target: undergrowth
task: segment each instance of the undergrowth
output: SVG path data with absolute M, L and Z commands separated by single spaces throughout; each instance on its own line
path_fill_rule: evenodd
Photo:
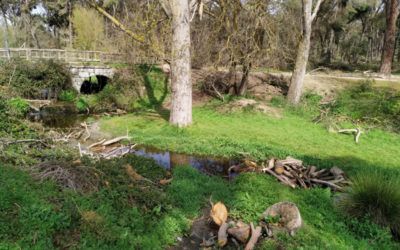
M 26 98 L 32 98 L 45 99 L 56 98 L 59 93 L 63 90 L 73 89 L 70 80 L 70 75 L 68 69 L 61 64 L 51 60 L 43 60 L 36 62 L 31 62 L 21 59 L 14 59 L 9 61 L 0 62 L 0 86 L 10 87 L 14 95 Z

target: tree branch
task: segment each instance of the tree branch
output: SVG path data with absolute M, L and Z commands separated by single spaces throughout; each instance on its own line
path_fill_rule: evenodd
M 315 19 L 317 15 L 321 5 L 324 0 L 318 0 L 316 4 L 311 17 L 311 21 L 315 21 L 313 20 Z

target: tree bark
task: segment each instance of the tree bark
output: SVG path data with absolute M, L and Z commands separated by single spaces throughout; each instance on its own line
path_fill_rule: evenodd
M 386 7 L 386 27 L 384 40 L 384 44 L 382 52 L 381 62 L 380 73 L 387 77 L 389 77 L 391 73 L 392 63 L 395 49 L 396 35 L 396 24 L 399 13 L 399 0 L 387 0 Z
M 2 11 L 2 16 L 4 20 L 5 24 L 4 29 L 4 44 L 5 48 L 7 51 L 7 56 L 9 60 L 10 58 L 9 41 L 8 39 L 9 31 L 8 23 L 6 15 L 4 10 L 2 8 L 1 13 Z
M 288 95 L 288 100 L 290 103 L 295 105 L 299 103 L 301 97 L 304 81 L 309 55 L 311 40 L 312 18 L 312 0 L 302 0 L 303 18 L 303 26 L 302 37 L 300 42 L 298 48 L 295 66 L 291 79 Z
M 171 7 L 172 19 L 172 31 L 173 35 L 172 42 L 172 61 L 171 65 L 172 79 L 172 96 L 170 120 L 170 124 L 180 127 L 186 127 L 192 123 L 192 94 L 191 71 L 191 58 L 190 47 L 191 43 L 190 34 L 190 26 L 189 7 L 188 0 L 170 0 Z
M 73 4 L 71 0 L 69 0 L 67 4 L 68 4 L 68 24 L 69 42 L 68 46 L 71 50 L 73 47 L 73 29 L 72 18 L 72 14 Z
M 312 23 L 316 17 L 318 13 L 319 9 L 321 5 L 324 0 L 317 0 L 313 11 L 313 0 L 302 0 L 302 9 L 303 13 L 302 18 L 302 37 L 300 42 L 298 48 L 295 66 L 294 70 L 292 74 L 291 80 L 288 93 L 288 100 L 291 104 L 296 105 L 300 102 L 300 100 L 304 83 L 304 79 L 308 62 L 311 41 Z

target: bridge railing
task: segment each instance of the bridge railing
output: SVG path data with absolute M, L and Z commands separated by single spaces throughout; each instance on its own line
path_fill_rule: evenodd
M 122 62 L 126 61 L 122 54 L 114 53 L 109 53 L 98 51 L 83 51 L 71 50 L 49 49 L 42 49 L 20 48 L 0 49 L 0 59 L 20 58 L 32 61 L 36 60 L 45 59 L 51 59 L 70 63 L 89 62 L 101 62 L 105 63 L 114 62 Z

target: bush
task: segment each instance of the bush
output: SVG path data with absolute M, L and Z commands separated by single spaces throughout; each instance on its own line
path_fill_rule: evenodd
M 58 98 L 60 101 L 71 102 L 75 101 L 75 100 L 77 96 L 76 92 L 72 90 L 64 90 L 59 94 Z
M 9 114 L 16 117 L 21 118 L 25 116 L 29 110 L 29 104 L 24 99 L 18 98 L 14 98 L 7 101 L 8 106 L 8 110 Z
M 349 188 L 347 193 L 342 196 L 339 202 L 339 207 L 347 214 L 353 217 L 361 219 L 368 217 L 375 223 L 385 227 L 390 227 L 395 237 L 399 237 L 400 227 L 400 182 L 392 177 L 388 177 L 376 172 L 374 173 L 360 174 L 354 178 L 352 186 Z
M 336 101 L 331 108 L 334 115 L 344 115 L 349 117 L 354 121 L 368 123 L 388 128 L 392 130 L 399 131 L 400 129 L 400 94 L 394 90 L 386 88 L 372 88 L 373 81 L 362 81 L 355 87 L 350 88 L 341 92 Z
M 78 99 L 75 104 L 77 109 L 78 109 L 79 112 L 87 112 L 87 111 L 89 108 L 89 104 L 81 97 L 79 98 Z
M 30 62 L 18 59 L 13 60 L 1 63 L 0 68 L 0 85 L 6 86 L 10 83 L 12 90 L 19 96 L 27 98 L 37 98 L 46 99 L 55 98 L 61 90 L 72 89 L 69 72 L 63 65 L 51 60 L 47 61 Z

